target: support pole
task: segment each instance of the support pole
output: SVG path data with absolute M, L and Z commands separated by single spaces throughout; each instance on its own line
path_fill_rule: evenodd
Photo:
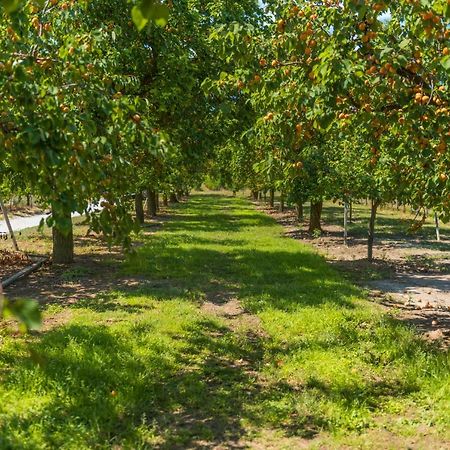
M 348 243 L 348 239 L 347 241 L 348 235 L 348 204 L 346 201 L 344 204 L 344 243 L 347 247 Z
M 18 245 L 10 222 L 9 219 L 7 212 L 5 208 L 2 200 L 0 196 L 0 207 L 2 210 L 5 221 L 6 224 L 12 239 L 13 245 L 15 251 L 19 251 Z
M 434 216 L 435 222 L 436 238 L 439 243 L 441 239 L 440 236 L 439 218 L 437 213 L 435 212 Z

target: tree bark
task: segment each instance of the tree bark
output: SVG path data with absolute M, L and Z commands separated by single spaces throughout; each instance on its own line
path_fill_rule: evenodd
M 321 201 L 315 203 L 311 202 L 310 213 L 310 217 L 309 232 L 312 233 L 316 231 L 317 230 L 322 231 L 321 224 L 321 215 L 323 206 L 323 202 Z
M 302 222 L 304 218 L 303 203 L 300 201 L 296 203 L 296 209 L 297 219 L 300 224 Z
M 147 193 L 147 212 L 148 216 L 153 217 L 157 216 L 157 211 L 156 192 L 148 188 Z
M 145 221 L 143 203 L 143 196 L 141 192 L 140 192 L 136 194 L 135 199 L 135 208 L 136 218 L 139 224 L 144 224 Z
M 269 205 L 272 209 L 274 207 L 274 203 L 275 193 L 274 189 L 270 189 L 269 198 Z
M 252 198 L 254 201 L 258 201 L 259 192 L 257 191 L 252 191 L 251 194 L 252 194 Z
M 179 203 L 179 201 L 176 194 L 173 192 L 172 191 L 169 195 L 169 201 L 172 203 Z
M 371 215 L 369 224 L 368 243 L 368 261 L 371 262 L 373 261 L 373 248 L 375 233 L 375 227 L 377 210 L 379 205 L 378 201 L 372 199 L 371 204 Z
M 352 223 L 353 221 L 353 204 L 352 200 L 350 200 L 349 205 L 349 223 Z
M 163 206 L 166 207 L 168 206 L 168 197 L 166 193 L 164 193 L 163 196 Z
M 160 197 L 158 192 L 155 192 L 156 211 L 158 214 L 160 211 Z
M 73 230 L 71 214 L 70 212 L 66 213 L 64 219 L 70 223 L 69 230 L 62 231 L 58 228 L 54 226 L 52 229 L 53 246 L 53 250 L 52 255 L 53 263 L 58 264 L 69 264 L 73 263 L 74 257 L 74 251 Z

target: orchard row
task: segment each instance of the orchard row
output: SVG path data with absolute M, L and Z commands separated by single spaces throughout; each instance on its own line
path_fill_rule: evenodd
M 175 193 L 186 191 L 199 184 L 210 163 L 213 148 L 227 135 L 227 129 L 217 117 L 221 101 L 204 95 L 200 85 L 207 76 L 215 76 L 228 66 L 218 54 L 217 44 L 208 39 L 214 25 L 250 19 L 257 25 L 261 16 L 260 8 L 253 1 L 167 2 L 147 1 L 132 8 L 127 0 L 66 1 L 62 0 L 1 2 L 4 8 L 0 16 L 0 144 L 3 150 L 0 165 L 0 189 L 4 197 L 31 192 L 42 205 L 50 207 L 52 212 L 46 223 L 54 229 L 54 262 L 70 262 L 73 257 L 73 246 L 71 213 L 77 211 L 85 215 L 94 231 L 101 232 L 112 242 L 130 246 L 130 234 L 143 219 L 142 203 L 144 190 L 149 193 L 149 212 L 154 214 L 156 193 L 174 197 Z M 131 212 L 133 202 L 136 206 L 137 222 Z M 95 212 L 91 204 L 102 206 Z M 229 120 L 228 128 L 236 126 Z
M 320 212 L 323 199 L 339 200 L 344 203 L 365 198 L 372 199 L 372 217 L 369 244 L 369 259 L 377 207 L 384 202 L 397 201 L 424 210 L 433 209 L 445 220 L 450 220 L 450 128 L 449 84 L 450 66 L 450 4 L 449 0 L 387 2 L 368 0 L 340 1 L 275 1 L 267 2 L 267 26 L 258 29 L 250 26 L 222 27 L 211 37 L 240 67 L 204 83 L 204 88 L 213 95 L 220 93 L 244 99 L 251 110 L 245 121 L 246 130 L 239 139 L 223 147 L 216 172 L 237 189 L 247 184 L 254 191 L 276 189 L 299 206 L 308 200 L 312 203 L 311 232 L 320 227 Z M 232 162 L 226 168 L 219 162 L 228 160 Z

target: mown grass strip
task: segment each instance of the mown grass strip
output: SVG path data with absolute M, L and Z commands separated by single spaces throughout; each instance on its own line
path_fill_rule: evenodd
M 173 216 L 158 233 L 141 237 L 144 244 L 122 267 L 123 274 L 142 278 L 142 284 L 133 291 L 118 289 L 72 305 L 50 307 L 53 314 L 70 308 L 70 322 L 24 340 L 2 332 L 0 352 L 0 448 L 110 448 L 115 445 L 125 448 L 184 448 L 197 445 L 241 443 L 278 429 L 273 445 L 280 436 L 339 442 L 340 437 L 357 432 L 364 441 L 368 429 L 389 430 L 397 436 L 413 435 L 419 427 L 442 444 L 448 427 L 450 390 L 448 355 L 422 342 L 412 330 L 384 313 L 365 299 L 363 293 L 326 264 L 312 249 L 283 236 L 283 230 L 272 219 L 254 210 L 245 199 L 201 194 L 176 207 Z M 232 329 L 226 317 L 216 317 L 201 310 L 202 301 L 236 296 L 250 313 L 259 316 L 264 334 L 248 328 Z

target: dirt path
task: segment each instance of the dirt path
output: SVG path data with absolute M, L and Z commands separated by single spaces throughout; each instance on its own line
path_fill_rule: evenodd
M 312 238 L 308 232 L 306 224 L 298 226 L 294 211 L 281 212 L 258 205 L 259 209 L 264 211 L 284 226 L 286 236 L 301 240 L 314 246 L 334 266 L 358 282 L 361 286 L 370 290 L 370 296 L 374 301 L 395 312 L 397 317 L 414 325 L 426 339 L 433 341 L 446 348 L 450 347 L 450 262 L 448 252 L 432 249 L 419 248 L 414 239 L 394 240 L 377 240 L 375 251 L 375 261 L 370 265 L 366 259 L 366 240 L 350 238 L 347 247 L 343 241 L 343 230 L 340 226 L 323 224 L 323 234 L 318 238 Z
M 404 273 L 396 275 L 393 279 L 372 281 L 367 284 L 372 290 L 372 296 L 380 295 L 382 304 L 390 308 L 398 308 L 399 316 L 416 326 L 427 339 L 441 342 L 445 347 L 450 347 L 450 275 L 445 275 Z

